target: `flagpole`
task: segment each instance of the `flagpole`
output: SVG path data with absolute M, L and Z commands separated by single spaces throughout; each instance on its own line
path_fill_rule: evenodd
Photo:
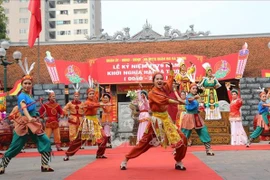
M 38 85 L 40 82 L 40 40 L 38 36 Z

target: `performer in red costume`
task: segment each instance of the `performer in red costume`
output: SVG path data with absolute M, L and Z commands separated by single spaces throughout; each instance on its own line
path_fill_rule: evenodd
M 63 111 L 60 105 L 56 102 L 54 90 L 46 90 L 44 91 L 49 93 L 48 102 L 44 104 L 42 104 L 40 110 L 39 108 L 40 117 L 46 121 L 45 130 L 46 134 L 50 139 L 52 132 L 54 135 L 54 142 L 58 151 L 63 151 L 61 148 L 60 131 L 59 127 L 59 123 L 58 119 L 60 114 L 60 117 L 63 117 L 64 115 Z
M 73 156 L 87 140 L 91 140 L 92 144 L 98 143 L 98 148 L 96 156 L 97 159 L 101 158 L 105 159 L 107 158 L 104 154 L 106 149 L 107 139 L 107 137 L 102 128 L 97 117 L 97 109 L 103 105 L 103 103 L 99 103 L 98 98 L 99 97 L 98 88 L 94 89 L 92 88 L 94 87 L 93 80 L 89 80 L 89 87 L 87 90 L 87 99 L 84 103 L 84 111 L 85 117 L 81 123 L 79 127 L 78 132 L 76 138 L 70 145 L 66 153 L 66 157 L 62 160 L 67 161 L 68 161 L 70 156 Z

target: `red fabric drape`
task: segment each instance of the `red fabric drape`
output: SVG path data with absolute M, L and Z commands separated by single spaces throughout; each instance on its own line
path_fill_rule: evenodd
M 38 38 L 40 33 L 42 29 L 41 14 L 41 1 L 39 0 L 30 0 L 29 4 L 28 9 L 31 13 L 31 17 L 29 29 L 28 41 L 29 47 L 33 47 L 34 44 L 36 40 L 36 38 Z

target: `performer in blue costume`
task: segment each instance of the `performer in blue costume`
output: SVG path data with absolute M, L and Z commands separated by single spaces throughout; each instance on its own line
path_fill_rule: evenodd
M 185 135 L 189 139 L 193 128 L 196 131 L 200 139 L 204 144 L 205 145 L 206 153 L 209 156 L 214 156 L 214 152 L 212 151 L 210 142 L 211 140 L 207 128 L 204 124 L 203 120 L 199 114 L 199 104 L 198 99 L 202 98 L 197 94 L 197 85 L 193 82 L 190 86 L 190 93 L 187 95 L 186 100 L 186 113 L 183 117 L 182 123 L 181 126 L 181 130 Z
M 264 91 L 260 93 L 260 100 L 261 100 L 258 105 L 258 109 L 259 113 L 257 121 L 257 126 L 255 130 L 250 136 L 248 141 L 246 145 L 246 147 L 249 147 L 253 140 L 260 136 L 264 129 L 265 130 L 269 130 L 269 119 L 268 121 L 269 115 L 269 110 L 270 104 L 267 104 L 267 96 L 265 92 Z
M 22 89 L 18 95 L 18 105 L 19 111 L 18 111 L 11 115 L 15 117 L 19 113 L 22 115 L 19 117 L 14 119 L 14 126 L 15 126 L 13 134 L 13 138 L 11 144 L 9 148 L 4 155 L 0 164 L 0 174 L 5 174 L 5 169 L 8 165 L 11 159 L 21 152 L 22 149 L 27 141 L 29 136 L 30 136 L 37 146 L 38 150 L 41 155 L 41 172 L 50 172 L 54 171 L 48 164 L 51 154 L 51 143 L 49 139 L 44 132 L 42 128 L 42 124 L 39 122 L 38 117 L 39 115 L 36 109 L 35 101 L 32 95 L 33 79 L 30 75 L 31 70 L 34 68 L 34 63 L 28 68 L 27 60 L 25 60 L 25 69 L 20 60 L 19 64 L 25 74 L 21 81 Z

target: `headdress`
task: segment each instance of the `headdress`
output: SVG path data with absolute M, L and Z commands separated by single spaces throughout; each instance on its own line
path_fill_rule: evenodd
M 197 86 L 195 87 L 199 86 L 195 83 L 191 83 L 190 88 L 190 90 L 193 86 Z
M 185 62 L 183 58 L 179 58 L 176 60 L 180 68 L 182 65 L 185 65 Z
M 48 93 L 49 93 L 49 98 L 53 95 L 55 95 L 54 91 L 49 89 L 44 91 Z
M 111 98 L 111 97 L 109 93 L 104 93 L 102 96 L 102 97 L 107 96 L 108 96 L 110 100 Z
M 91 78 L 90 74 L 88 77 L 88 84 L 89 88 L 87 90 L 87 94 L 92 91 L 93 92 L 95 92 L 94 86 L 94 82 L 93 78 Z
M 232 88 L 231 93 L 236 93 L 238 96 L 239 93 L 237 89 L 233 89 Z
M 79 83 L 76 83 L 76 86 L 73 85 L 74 91 L 75 89 L 74 95 L 79 95 L 80 93 L 79 92 L 81 87 L 80 87 Z
M 260 92 L 259 97 L 263 96 L 261 95 L 266 95 L 265 90 L 265 88 L 258 87 L 260 88 L 256 91 L 259 92 Z
M 21 83 L 25 80 L 27 79 L 33 81 L 33 79 L 31 75 L 30 74 L 34 67 L 35 63 L 35 62 L 32 63 L 29 69 L 28 67 L 28 63 L 27 58 L 25 58 L 24 65 L 24 67 L 21 60 L 20 59 L 18 63 L 20 67 L 24 73 L 25 74 L 23 78 L 22 79 Z
M 207 72 L 210 70 L 212 70 L 211 65 L 207 62 L 201 65 L 203 66 L 203 67 L 206 71 Z

